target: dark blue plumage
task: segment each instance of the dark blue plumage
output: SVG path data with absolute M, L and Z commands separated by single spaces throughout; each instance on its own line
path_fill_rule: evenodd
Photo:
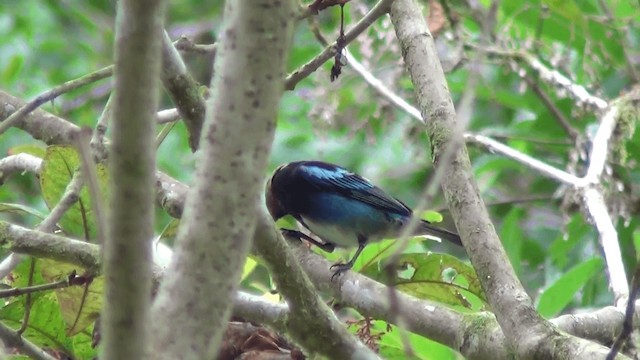
M 275 221 L 289 214 L 323 241 L 323 244 L 297 231 L 285 230 L 288 234 L 310 241 L 327 251 L 333 251 L 335 246 L 348 247 L 359 247 L 355 255 L 348 263 L 331 266 L 336 269 L 334 276 L 351 268 L 362 250 L 367 243 L 398 236 L 404 225 L 408 223 L 412 215 L 412 210 L 398 200 L 390 196 L 364 178 L 340 166 L 318 161 L 299 161 L 279 166 L 267 184 L 266 193 L 267 208 Z M 413 235 L 431 235 L 462 245 L 459 236 L 449 231 L 437 228 L 426 221 L 421 220 Z

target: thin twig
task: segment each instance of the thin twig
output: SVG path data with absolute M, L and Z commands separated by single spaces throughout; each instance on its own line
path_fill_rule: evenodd
M 183 35 L 177 40 L 173 42 L 173 44 L 177 50 L 184 52 L 195 53 L 195 54 L 215 56 L 217 48 L 217 44 L 196 44 L 188 37 Z
M 613 360 L 626 342 L 634 329 L 633 326 L 633 319 L 635 312 L 635 306 L 636 300 L 640 291 L 640 265 L 637 265 L 632 282 L 632 289 L 628 298 L 626 307 L 624 320 L 622 330 L 612 346 L 610 351 L 605 360 Z
M 105 136 L 108 128 L 108 124 L 112 116 L 114 94 L 112 91 L 97 122 L 90 141 L 90 146 L 93 153 L 93 157 L 96 162 L 101 161 L 107 158 L 107 150 L 105 144 Z
M 592 146 L 589 158 L 589 166 L 586 175 L 583 177 L 585 182 L 594 184 L 599 183 L 600 179 L 604 172 L 607 159 L 609 155 L 609 143 L 617 124 L 619 109 L 619 104 L 613 102 L 601 118 L 599 127 L 592 141 Z
M 603 99 L 591 94 L 582 86 L 574 83 L 568 78 L 556 70 L 548 68 L 543 62 L 531 54 L 523 50 L 511 50 L 499 48 L 491 46 L 483 46 L 467 43 L 465 46 L 478 51 L 484 52 L 491 55 L 495 55 L 512 59 L 523 62 L 536 72 L 540 78 L 542 80 L 557 88 L 559 88 L 566 92 L 579 106 L 587 105 L 597 110 L 602 110 L 608 107 L 608 103 Z
M 165 124 L 170 122 L 174 122 L 180 120 L 180 115 L 177 109 L 175 108 L 171 108 L 173 109 L 170 109 L 158 111 L 156 118 L 158 124 Z
M 303 9 L 298 17 L 298 20 L 302 20 L 309 17 L 313 15 L 317 15 L 321 11 L 329 7 L 339 5 L 344 5 L 351 0 L 314 0 L 312 3 L 306 6 L 302 5 Z
M 79 195 L 83 185 L 83 179 L 79 171 L 76 171 L 66 188 L 64 193 L 58 202 L 51 211 L 36 228 L 36 230 L 49 233 L 53 232 L 56 228 L 57 224 L 64 215 L 79 199 Z M 0 279 L 5 277 L 26 257 L 23 255 L 14 253 L 10 253 L 0 264 Z
M 84 184 L 83 178 L 80 171 L 75 171 L 62 196 L 46 218 L 36 227 L 36 230 L 46 232 L 53 232 L 56 228 L 57 224 L 64 215 L 80 198 L 80 192 Z
M 30 315 L 31 308 L 32 304 L 32 300 L 31 293 L 27 293 L 25 297 L 25 308 L 22 322 L 20 327 L 17 331 L 17 335 L 22 335 L 26 330 L 28 326 Z M 28 286 L 33 286 L 33 278 L 37 259 L 35 257 L 31 257 L 31 261 L 30 265 L 28 281 Z
M 323 64 L 335 56 L 336 52 L 336 47 L 332 45 L 327 47 L 318 55 L 313 59 L 289 75 L 285 80 L 285 90 L 293 90 L 298 83 L 315 71 Z M 389 7 L 393 0 L 380 0 L 351 30 L 345 33 L 345 45 L 348 44 L 363 32 L 379 18 L 388 12 Z
M 5 298 L 40 292 L 52 290 L 59 289 L 82 284 L 78 282 L 70 281 L 70 277 L 67 277 L 51 283 L 30 286 L 19 288 L 15 288 L 0 290 L 0 298 Z
M 10 116 L 0 123 L 0 135 L 20 121 L 25 116 L 43 104 L 54 99 L 63 94 L 69 91 L 83 86 L 103 79 L 112 75 L 113 71 L 113 66 L 109 66 L 95 72 L 70 81 L 66 82 L 47 91 L 38 96 L 34 99 L 27 103 Z
M 615 304 L 618 305 L 628 297 L 629 291 L 626 272 L 622 258 L 617 231 L 610 214 L 602 191 L 599 186 L 590 186 L 583 190 L 584 204 L 599 234 L 598 238 L 603 251 L 607 266 L 607 274 L 609 281 L 609 286 L 614 294 Z
M 570 140 L 560 140 L 542 139 L 535 137 L 531 137 L 514 135 L 498 134 L 486 133 L 485 135 L 489 136 L 493 139 L 501 140 L 520 141 L 536 145 L 555 146 L 560 146 L 565 147 L 572 146 L 575 144 Z
M 410 115 L 415 119 L 424 124 L 425 122 L 421 115 L 419 110 L 410 104 L 385 85 L 384 82 L 377 78 L 356 59 L 353 56 L 347 48 L 345 53 L 349 66 L 355 71 L 375 90 L 393 104 Z
M 486 136 L 477 134 L 465 134 L 465 139 L 469 142 L 476 143 L 481 145 L 491 152 L 498 153 L 522 164 L 538 172 L 542 175 L 553 179 L 568 185 L 574 185 L 580 183 L 581 179 L 576 176 L 554 167 L 528 155 L 521 152 L 496 141 Z
M 536 95 L 537 95 L 553 116 L 561 126 L 574 141 L 579 138 L 580 134 L 571 124 L 570 121 L 566 118 L 562 112 L 550 98 L 530 76 L 526 76 L 525 79 L 528 84 Z
M 18 153 L 20 154 L 11 155 L 4 158 L 0 159 L 0 184 L 2 184 L 7 177 L 12 174 L 17 172 L 21 173 L 28 172 L 36 174 L 39 174 L 42 159 L 38 157 L 25 153 Z
M 96 169 L 96 165 L 91 154 L 90 143 L 92 130 L 87 127 L 83 127 L 77 135 L 75 143 L 81 160 L 82 171 L 91 197 L 91 201 L 92 209 L 95 219 L 97 231 L 97 244 L 103 244 L 106 239 L 107 222 L 100 190 L 98 175 Z

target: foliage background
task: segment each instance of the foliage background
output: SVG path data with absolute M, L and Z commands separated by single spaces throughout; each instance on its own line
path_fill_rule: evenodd
M 468 130 L 487 135 L 551 165 L 582 175 L 596 118 L 561 92 L 536 77 L 526 66 L 521 67 L 511 58 L 489 54 L 478 63 L 477 46 L 527 51 L 593 93 L 606 98 L 616 98 L 639 80 L 640 46 L 640 3 L 617 0 L 555 1 L 530 1 L 504 0 L 498 7 L 495 30 L 487 40 L 466 1 L 447 1 L 452 18 L 458 21 L 455 29 L 448 25 L 435 31 L 443 65 L 458 64 L 447 75 L 454 102 L 461 99 L 475 65 L 480 74 Z M 564 187 L 524 166 L 476 145 L 469 145 L 476 178 L 517 274 L 545 317 L 606 306 L 612 303 L 595 229 Z M 283 97 L 270 168 L 285 162 L 304 159 L 317 159 L 337 163 L 359 172 L 411 206 L 415 205 L 431 174 L 430 145 L 421 126 L 371 88 L 347 66 L 339 81 L 329 82 L 329 62 Z M 27 100 L 54 86 L 111 64 L 113 43 L 114 3 L 110 1 L 50 1 L 0 2 L 0 55 L 0 83 L 4 91 Z M 609 201 L 616 223 L 628 275 L 637 261 L 633 238 L 638 238 L 637 226 L 640 141 L 629 124 L 631 140 L 622 143 L 627 156 L 611 167 L 609 182 L 613 185 Z M 368 69 L 411 103 L 412 86 L 405 72 L 390 20 L 383 17 L 348 47 Z M 166 26 L 174 40 L 184 34 L 200 43 L 211 43 L 221 22 L 222 1 L 170 1 Z M 92 126 L 100 114 L 112 85 L 106 81 L 66 94 L 44 108 L 79 125 Z M 317 28 L 328 39 L 335 39 L 339 23 L 339 9 L 330 8 L 311 20 L 298 23 L 289 68 L 295 70 L 323 49 L 311 29 Z M 158 150 L 158 168 L 179 180 L 189 182 L 194 163 L 184 127 L 179 122 Z M 14 177 L 0 187 L 0 203 L 20 203 L 44 213 L 48 212 L 37 179 L 28 175 Z M 415 336 L 414 350 L 422 358 L 444 359 L 457 357 L 452 351 Z M 16 128 L 11 130 L 0 140 L 0 154 L 7 154 L 28 143 L 44 147 Z M 207 85 L 212 60 L 198 55 L 184 55 L 197 80 Z M 345 7 L 347 28 L 356 22 L 375 2 L 354 0 Z M 395 331 L 381 340 L 381 351 L 388 357 L 402 356 L 402 345 Z M 465 259 L 463 250 L 429 242 L 413 244 L 411 252 L 443 251 Z M 245 287 L 265 292 L 270 285 L 261 266 L 243 281 Z M 535 89 L 547 95 L 578 136 L 568 133 Z M 37 217 L 1 212 L 0 217 L 29 227 L 37 223 Z M 63 336 L 48 345 L 74 349 L 78 359 L 88 355 L 71 343 L 83 341 Z M 9 301 L 0 314 L 5 321 L 18 317 L 19 301 Z M 442 212 L 447 225 L 447 213 L 442 198 L 436 198 L 428 207 Z M 170 218 L 159 210 L 156 225 L 158 234 L 169 223 Z M 16 272 L 17 285 L 28 268 L 24 264 Z M 424 1 L 425 14 L 440 5 Z M 375 322 L 376 331 L 384 332 L 386 325 Z M 173 107 L 165 95 L 162 108 Z M 43 294 L 42 308 L 50 304 Z M 482 0 L 480 6 L 487 8 L 490 2 Z M 379 249 L 373 247 L 367 250 L 373 255 Z M 50 312 L 38 308 L 33 314 Z M 49 327 L 42 332 L 54 333 Z

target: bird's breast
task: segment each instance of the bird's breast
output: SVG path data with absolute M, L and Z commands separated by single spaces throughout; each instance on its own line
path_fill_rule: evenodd
M 341 247 L 354 247 L 358 246 L 358 237 L 353 228 L 341 226 L 336 224 L 319 222 L 313 220 L 305 217 L 303 217 L 304 223 L 311 232 L 316 235 L 325 242 L 329 242 Z

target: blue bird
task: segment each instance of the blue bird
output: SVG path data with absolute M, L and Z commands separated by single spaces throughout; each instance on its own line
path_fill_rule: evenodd
M 304 239 L 331 253 L 336 246 L 343 247 L 359 247 L 353 257 L 346 263 L 337 263 L 330 268 L 335 270 L 332 279 L 351 268 L 367 243 L 398 236 L 412 217 L 412 210 L 400 201 L 388 195 L 380 188 L 372 184 L 366 179 L 342 167 L 319 161 L 298 161 L 279 166 L 266 184 L 266 203 L 269 213 L 275 221 L 287 215 L 291 215 L 308 230 L 322 240 L 322 243 L 298 231 L 282 229 L 284 235 Z M 462 245 L 460 238 L 457 234 L 436 227 L 425 220 L 421 220 L 412 235 L 430 235 Z

